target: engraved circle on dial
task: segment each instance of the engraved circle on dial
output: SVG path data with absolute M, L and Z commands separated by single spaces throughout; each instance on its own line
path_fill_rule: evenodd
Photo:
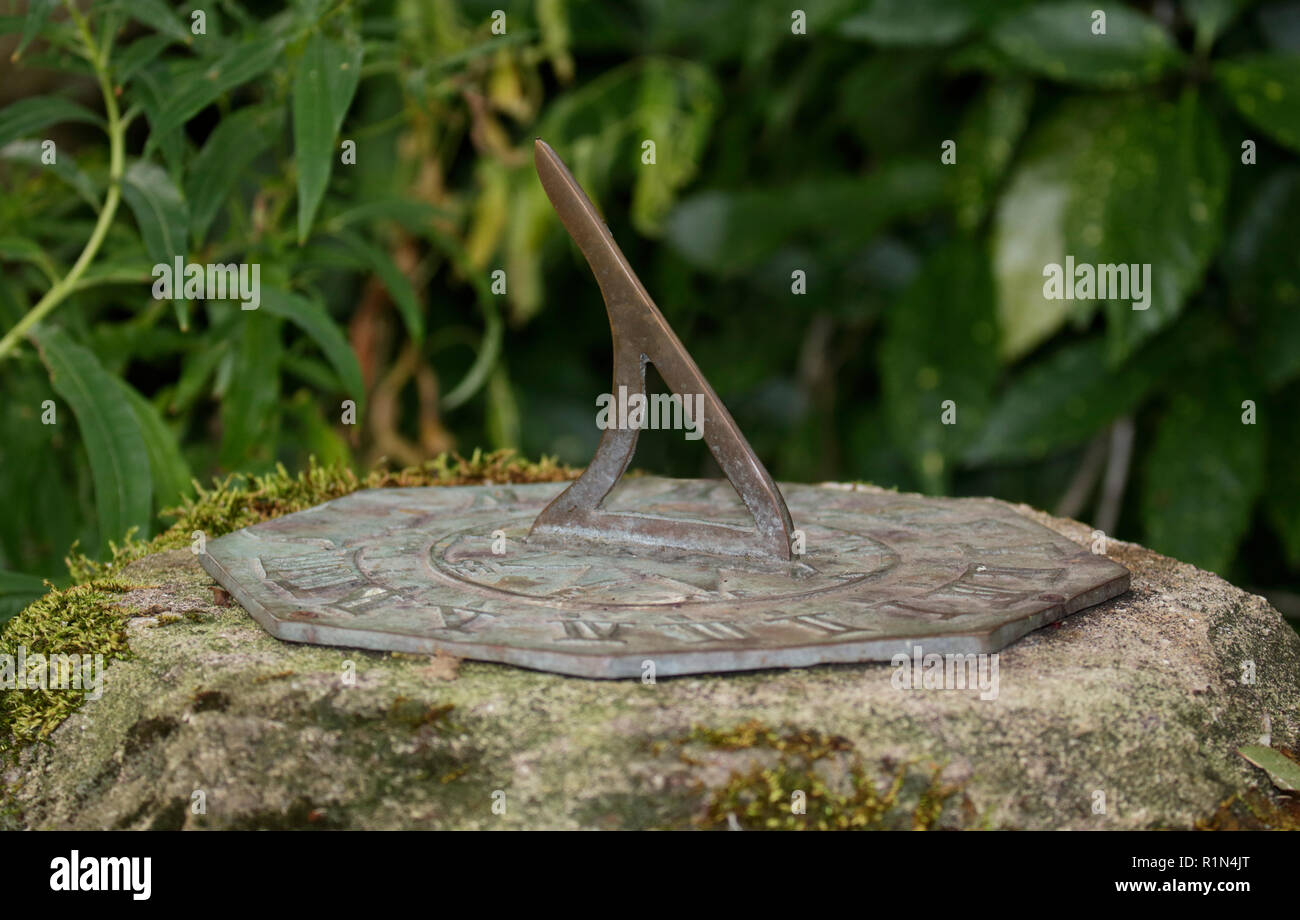
M 811 523 L 806 530 L 806 553 L 797 562 L 777 564 L 732 557 L 658 551 L 649 553 L 605 545 L 528 542 L 529 519 L 513 521 L 497 530 L 462 529 L 439 535 L 429 549 L 429 561 L 435 570 L 476 590 L 508 598 L 535 600 L 561 607 L 637 608 L 691 604 L 770 602 L 841 590 L 882 576 L 899 564 L 899 555 L 879 541 L 858 532 Z

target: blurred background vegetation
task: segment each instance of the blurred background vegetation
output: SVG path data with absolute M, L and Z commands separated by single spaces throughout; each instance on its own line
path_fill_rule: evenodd
M 991 495 L 1054 510 L 1216 571 L 1300 616 L 1300 246 L 1300 1 L 1022 2 L 1015 0 L 619 0 L 300 0 L 296 3 L 0 0 L 0 335 L 0 550 L 0 618 L 66 575 L 62 560 L 75 541 L 94 554 L 130 530 L 147 537 L 199 478 L 306 466 L 309 456 L 358 468 L 419 463 L 443 451 L 506 447 L 582 465 L 597 443 L 594 396 L 610 386 L 610 335 L 596 284 L 541 193 L 531 162 L 532 138 L 548 139 L 594 198 L 638 273 L 774 475 L 783 481 L 862 480 L 935 494 Z M 152 299 L 152 264 L 185 261 L 260 264 L 263 307 Z M 1152 306 L 1043 299 L 1043 266 L 1077 260 L 1153 264 Z M 714 473 L 704 445 L 647 431 L 635 465 L 678 476 Z M 956 425 L 941 424 L 943 401 L 955 402 Z M 356 425 L 343 424 L 344 400 L 356 402 Z M 55 141 L 56 164 L 41 161 L 45 139 Z M 505 271 L 506 293 L 491 290 L 493 271 Z

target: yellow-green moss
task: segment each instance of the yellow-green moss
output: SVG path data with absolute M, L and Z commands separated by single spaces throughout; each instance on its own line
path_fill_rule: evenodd
M 278 465 L 275 472 L 261 476 L 232 475 L 206 489 L 195 483 L 196 497 L 163 515 L 175 519 L 171 527 L 149 540 L 138 540 L 129 532 L 120 543 L 110 542 L 106 560 L 94 560 L 74 550 L 66 559 L 73 587 L 53 589 L 14 617 L 0 632 L 0 653 L 15 654 L 21 644 L 29 654 L 103 654 L 105 661 L 129 655 L 124 622 L 135 613 L 119 605 L 120 594 L 138 587 L 117 575 L 131 562 L 153 553 L 189 546 L 195 530 L 210 539 L 265 520 L 304 509 L 364 488 L 437 486 L 560 481 L 574 478 L 579 472 L 549 459 L 531 463 L 506 450 L 485 454 L 476 450 L 470 458 L 444 454 L 421 465 L 395 471 L 377 470 L 360 477 L 348 468 L 320 466 L 312 457 L 308 469 L 295 475 Z M 47 737 L 83 701 L 82 691 L 36 690 L 0 693 L 0 754 L 13 752 L 22 745 Z M 160 616 L 158 626 L 179 621 L 175 615 Z
M 962 791 L 959 786 L 941 783 L 939 765 L 901 764 L 882 789 L 848 739 L 815 731 L 795 729 L 774 730 L 755 719 L 725 730 L 696 727 L 682 744 L 702 743 L 717 751 L 755 750 L 775 752 L 777 763 L 733 771 L 726 783 L 708 793 L 703 814 L 695 820 L 700 827 L 724 829 L 736 825 L 746 829 L 814 830 L 929 829 L 936 827 L 946 804 Z M 969 824 L 974 813 L 963 794 L 962 824 Z M 804 793 L 803 814 L 791 807 L 797 792 Z M 837 779 L 835 765 L 842 774 Z
M 98 577 L 86 583 L 51 591 L 30 605 L 8 623 L 0 638 L 0 654 L 16 657 L 21 646 L 28 658 L 34 655 L 102 655 L 105 662 L 130 655 L 124 623 L 136 612 L 120 604 L 121 595 L 137 586 L 120 578 Z M 84 690 L 70 689 L 9 690 L 0 695 L 0 754 L 32 741 L 44 738 L 82 703 Z

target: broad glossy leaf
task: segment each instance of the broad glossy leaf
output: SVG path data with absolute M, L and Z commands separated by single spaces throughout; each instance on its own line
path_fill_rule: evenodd
M 1106 34 L 1093 34 L 1093 13 L 1100 8 L 1090 0 L 1068 0 L 1036 5 L 1000 21 L 990 36 L 998 50 L 1028 70 L 1059 81 L 1108 88 L 1126 88 L 1153 82 L 1167 70 L 1182 63 L 1183 57 L 1168 33 L 1158 23 L 1141 13 L 1124 5 L 1110 4 L 1105 9 Z
M 1237 305 L 1253 314 L 1256 320 L 1251 339 L 1255 368 L 1269 386 L 1280 386 L 1300 373 L 1300 260 L 1297 256 L 1295 232 L 1300 225 L 1300 170 L 1288 168 L 1272 174 L 1256 189 L 1228 238 L 1223 253 L 1223 266 L 1229 281 L 1228 289 Z
M 668 218 L 666 238 L 682 257 L 698 267 L 722 275 L 732 275 L 757 266 L 778 250 L 798 243 L 815 243 L 841 253 L 851 252 L 871 240 L 886 224 L 898 218 L 926 213 L 943 200 L 944 177 L 936 156 L 933 163 L 916 161 L 887 165 L 863 178 L 830 178 L 801 183 L 790 187 L 738 192 L 707 191 L 682 201 Z
M 1126 106 L 1100 128 L 1091 147 L 1077 160 L 1073 177 L 1073 195 L 1066 223 L 1067 244 L 1077 263 L 1149 265 L 1149 306 L 1135 310 L 1135 299 L 1106 301 L 1111 361 L 1124 360 L 1137 346 L 1180 314 L 1189 295 L 1198 289 L 1221 235 L 1223 207 L 1227 191 L 1227 161 L 1212 116 L 1191 93 L 1175 103 L 1136 103 Z
M 280 132 L 284 117 L 281 108 L 250 107 L 242 109 L 222 120 L 209 137 L 189 168 L 186 180 L 186 195 L 190 210 L 190 227 L 196 243 L 201 244 L 213 219 L 251 163 L 268 147 Z
M 1300 413 L 1295 409 L 1300 399 L 1300 386 L 1292 386 L 1267 404 L 1268 422 L 1268 455 L 1263 506 L 1271 526 L 1279 536 L 1288 562 L 1293 569 L 1300 569 Z
M 1019 359 L 1056 333 L 1072 316 L 1082 323 L 1096 310 L 1096 302 L 1049 299 L 1044 292 L 1044 266 L 1064 264 L 1070 246 L 1066 238 L 1066 222 L 1074 192 L 1071 173 L 1074 161 L 1090 148 L 1097 126 L 1113 117 L 1113 104 L 1102 99 L 1064 105 L 1033 130 L 1000 198 L 993 221 L 993 264 L 997 290 L 1001 353 L 1008 362 Z
M 335 140 L 359 82 L 363 48 L 356 36 L 349 36 L 346 43 L 333 40 L 317 31 L 309 40 L 295 77 L 293 92 L 294 146 L 298 172 L 298 239 L 300 243 L 306 240 L 327 185 L 337 151 Z
M 991 277 L 983 245 L 963 239 L 938 252 L 926 264 L 905 296 L 886 313 L 886 330 L 880 353 L 880 371 L 887 419 L 897 444 L 905 444 L 927 491 L 942 491 L 947 484 L 951 458 L 980 431 L 998 369 L 996 320 Z
M 126 168 L 122 190 L 123 197 L 133 212 L 149 257 L 157 263 L 170 264 L 176 255 L 185 256 L 188 250 L 189 211 L 184 198 L 165 170 L 148 160 L 137 160 Z
M 1107 363 L 1104 340 L 1095 339 L 1067 346 L 1020 371 L 999 398 L 980 433 L 963 456 L 966 463 L 973 465 L 1038 460 L 1055 452 L 1085 442 L 1105 426 L 1141 403 L 1159 377 L 1153 365 L 1135 360 L 1114 371 Z
M 1272 419 L 1261 419 L 1256 425 L 1243 424 L 1243 401 L 1255 396 L 1248 385 L 1232 379 L 1216 379 L 1211 381 L 1190 381 L 1175 394 L 1157 424 L 1154 440 L 1143 461 L 1141 511 L 1145 535 L 1143 542 L 1155 550 L 1224 575 L 1250 522 L 1255 502 L 1264 483 L 1265 433 Z
M 1106 302 L 1111 361 L 1121 360 L 1180 313 L 1189 294 L 1197 289 L 1219 238 L 1227 176 L 1225 159 L 1208 114 L 1191 95 L 1174 104 L 1130 98 L 1089 100 L 1065 104 L 1034 132 L 1000 202 L 994 228 L 995 260 L 1004 356 L 1015 360 L 1049 338 L 1071 317 L 1081 324 Z M 1104 300 L 1096 277 L 1090 292 L 1073 278 L 1064 278 L 1074 300 L 1048 288 L 1047 267 L 1056 265 L 1064 277 L 1072 256 L 1078 277 L 1081 265 L 1138 265 L 1142 278 L 1150 277 L 1139 299 L 1130 283 L 1128 298 Z
M 165 135 L 179 127 L 226 92 L 258 77 L 277 61 L 283 47 L 283 39 L 270 35 L 233 45 L 216 60 L 197 61 L 174 74 L 161 98 L 152 126 L 155 134 Z M 156 142 L 151 136 L 150 145 Z
M 122 379 L 114 378 L 117 388 L 134 413 L 143 434 L 154 485 L 154 496 L 160 509 L 175 507 L 183 497 L 192 493 L 192 473 L 182 455 L 176 435 L 165 423 L 152 403 Z
M 1278 142 L 1295 151 L 1300 151 L 1300 54 L 1264 53 L 1221 61 L 1215 68 L 1215 77 L 1236 108 L 1245 119 Z
M 76 418 L 80 436 L 88 454 L 94 486 L 98 529 L 102 540 L 120 540 L 131 527 L 138 527 L 141 536 L 149 535 L 151 520 L 152 479 L 145 437 L 134 412 L 122 397 L 115 378 L 105 371 L 94 354 L 71 340 L 61 329 L 44 326 L 33 334 L 55 390 L 70 406 Z
M 865 10 L 843 19 L 838 28 L 839 33 L 847 38 L 867 40 L 880 45 L 918 46 L 945 45 L 958 40 L 977 27 L 986 24 L 997 16 L 1025 5 L 1028 0 L 868 0 Z
M 959 222 L 968 229 L 976 228 L 982 220 L 994 196 L 995 189 L 1010 162 L 1014 150 L 1026 126 L 1033 97 L 1033 83 L 1023 79 L 1006 79 L 993 81 L 967 112 L 957 138 L 956 163 L 949 167 Z
M 358 360 L 347 339 L 322 306 L 304 297 L 263 284 L 261 309 L 271 314 L 288 319 L 304 331 L 314 340 L 336 371 L 344 388 L 344 395 L 356 401 L 359 408 L 364 404 L 365 392 Z
M 15 139 L 35 136 L 37 132 L 52 124 L 75 122 L 102 124 L 102 119 L 88 109 L 68 99 L 58 96 L 37 96 L 18 100 L 0 110 L 0 146 L 4 146 Z

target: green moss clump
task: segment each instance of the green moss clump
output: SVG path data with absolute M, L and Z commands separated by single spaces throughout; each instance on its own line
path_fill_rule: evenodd
M 445 454 L 423 464 L 395 471 L 377 470 L 360 477 L 348 468 L 320 466 L 312 457 L 307 470 L 293 475 L 280 464 L 274 472 L 260 476 L 232 475 L 206 489 L 195 483 L 196 497 L 163 514 L 175 520 L 168 529 L 149 540 L 136 539 L 132 530 L 120 543 L 110 541 L 108 559 L 96 561 L 74 550 L 66 560 L 73 587 L 51 590 L 8 622 L 0 634 L 0 652 L 14 655 L 21 644 L 28 654 L 103 654 L 105 661 L 129 656 L 124 622 L 137 613 L 121 606 L 117 596 L 138 586 L 117 575 L 131 562 L 152 553 L 188 547 L 196 530 L 211 538 L 282 515 L 306 509 L 360 489 L 564 481 L 575 478 L 579 471 L 547 459 L 535 463 L 514 456 L 512 451 L 476 452 L 469 458 Z M 0 754 L 9 754 L 28 743 L 46 738 L 85 698 L 81 690 L 6 691 L 0 695 Z M 164 613 L 156 625 L 178 622 L 181 618 Z
M 102 655 L 105 662 L 130 656 L 124 624 L 137 612 L 120 604 L 122 594 L 138 586 L 117 577 L 97 577 L 86 583 L 51 591 L 30 605 L 8 623 L 0 638 L 0 653 L 17 659 L 20 646 L 29 660 L 34 655 Z M 8 753 L 27 743 L 44 738 L 81 704 L 85 690 L 69 689 L 8 690 L 0 695 L 0 753 Z
M 910 763 L 898 767 L 887 787 L 879 787 L 847 738 L 806 730 L 774 730 L 754 719 L 731 729 L 719 730 L 696 727 L 682 743 L 702 743 L 714 749 L 729 751 L 752 749 L 772 751 L 778 755 L 776 764 L 733 772 L 724 785 L 709 792 L 703 814 L 694 821 L 703 828 L 724 829 L 736 824 L 745 829 L 811 830 L 928 829 L 937 827 L 945 805 L 962 791 L 959 786 L 940 783 L 938 766 L 921 769 Z M 967 822 L 974 815 L 965 794 L 961 795 Z M 803 809 L 792 808 L 798 792 L 803 794 Z M 839 766 L 845 775 L 835 780 L 833 766 Z

